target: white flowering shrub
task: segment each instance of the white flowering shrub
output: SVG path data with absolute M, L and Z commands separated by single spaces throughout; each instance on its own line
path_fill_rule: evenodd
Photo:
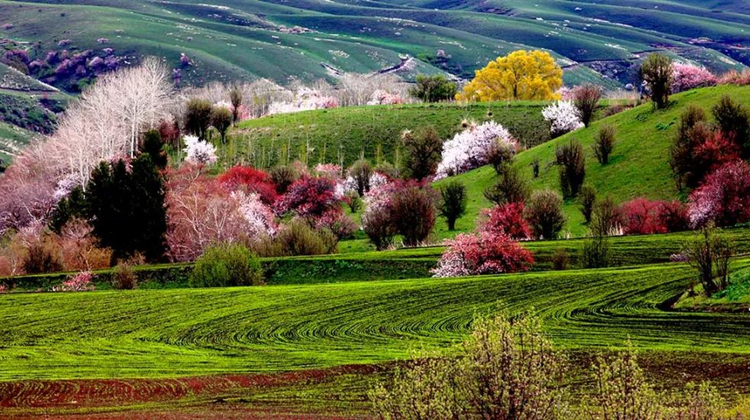
M 231 193 L 231 198 L 237 201 L 239 205 L 239 212 L 247 223 L 246 232 L 250 238 L 256 238 L 263 235 L 272 236 L 276 234 L 277 228 L 274 214 L 271 208 L 262 201 L 260 195 L 256 193 L 246 193 L 239 190 Z
M 326 96 L 319 91 L 304 87 L 302 87 L 297 92 L 294 99 L 290 102 L 275 102 L 270 105 L 268 112 L 269 115 L 291 113 L 310 110 L 335 108 L 339 105 L 336 97 Z
M 184 140 L 186 147 L 184 150 L 186 154 L 186 160 L 187 162 L 199 165 L 205 165 L 215 163 L 218 159 L 215 146 L 205 141 L 201 141 L 195 136 L 185 136 Z
M 370 190 L 372 190 L 383 186 L 391 181 L 389 177 L 384 174 L 380 172 L 373 172 L 369 179 L 369 184 Z M 344 193 L 354 192 L 358 192 L 358 182 L 353 176 L 349 175 L 343 182 L 343 187 Z
M 579 110 L 575 106 L 572 101 L 561 100 L 543 109 L 542 114 L 545 120 L 550 123 L 550 130 L 553 137 L 556 137 L 580 129 L 584 127 Z
M 518 149 L 518 144 L 507 129 L 493 120 L 479 125 L 471 123 L 467 129 L 455 135 L 454 138 L 445 142 L 441 161 L 438 166 L 436 179 L 441 179 L 453 175 L 465 172 L 484 165 L 488 163 L 488 153 L 496 143 L 507 145 L 514 149 Z

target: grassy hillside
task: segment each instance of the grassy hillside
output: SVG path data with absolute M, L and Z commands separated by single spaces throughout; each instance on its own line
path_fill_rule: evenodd
M 554 165 L 556 148 L 573 140 L 581 141 L 586 155 L 586 183 L 594 186 L 602 196 L 611 196 L 617 203 L 642 196 L 652 199 L 678 199 L 679 194 L 671 175 L 668 152 L 682 112 L 691 104 L 702 106 L 710 115 L 710 109 L 725 94 L 745 104 L 750 103 L 750 87 L 721 86 L 713 88 L 700 89 L 673 96 L 671 105 L 667 110 L 654 111 L 650 103 L 593 123 L 589 128 L 572 133 L 523 152 L 517 156 L 515 165 L 531 182 L 533 189 L 549 188 L 560 191 L 558 167 Z M 495 183 L 496 175 L 492 168 L 484 167 L 456 177 L 467 185 L 469 192 L 469 212 L 456 223 L 459 230 L 469 230 L 473 228 L 480 209 L 490 207 L 490 202 L 483 197 L 483 191 Z M 606 123 L 617 128 L 617 142 L 609 164 L 603 167 L 598 163 L 591 148 L 600 127 Z M 566 202 L 565 211 L 568 218 L 567 229 L 575 236 L 585 234 L 586 229 L 576 200 Z M 537 158 L 540 163 L 540 177 L 532 180 L 532 164 Z M 442 222 L 439 226 L 441 236 L 447 235 Z
M 475 120 L 481 122 L 491 119 L 500 122 L 525 144 L 536 145 L 549 140 L 549 134 L 541 114 L 544 104 L 537 102 L 518 102 L 514 103 L 454 104 L 428 104 L 393 106 L 373 106 L 312 111 L 290 114 L 284 114 L 243 122 L 231 135 L 232 144 L 223 150 L 225 161 L 243 161 L 249 164 L 265 168 L 296 159 L 305 160 L 306 154 L 311 167 L 318 163 L 339 162 L 342 155 L 346 167 L 363 155 L 373 162 L 378 161 L 378 149 L 381 153 L 380 160 L 396 163 L 397 158 L 395 148 L 403 131 L 433 125 L 443 138 L 449 138 L 462 129 L 461 124 L 463 120 Z
M 8 166 L 13 158 L 19 151 L 35 134 L 15 126 L 0 121 L 0 166 Z
M 554 52 L 569 71 L 565 77 L 570 84 L 592 79 L 607 83 L 602 74 L 621 83 L 632 82 L 634 66 L 645 52 L 660 49 L 719 71 L 750 63 L 747 51 L 740 46 L 750 40 L 750 20 L 744 1 L 678 4 L 668 0 L 634 1 L 604 4 L 586 0 L 573 3 L 548 0 L 534 2 L 493 0 L 480 2 L 431 1 L 407 2 L 396 0 L 369 2 L 306 0 L 287 2 L 275 0 L 218 0 L 208 5 L 197 0 L 178 2 L 153 2 L 142 0 L 48 0 L 33 2 L 2 0 L 0 6 L 1 23 L 14 25 L 0 34 L 20 42 L 40 42 L 40 52 L 57 49 L 60 39 L 71 39 L 76 50 L 103 48 L 96 40 L 106 37 L 116 52 L 134 58 L 144 55 L 159 55 L 176 68 L 181 52 L 192 57 L 196 65 L 182 72 L 186 82 L 265 77 L 284 83 L 292 76 L 309 79 L 329 76 L 321 63 L 349 72 L 371 72 L 399 63 L 399 55 L 407 54 L 419 58 L 419 65 L 405 74 L 410 77 L 417 72 L 448 72 L 461 77 L 470 77 L 475 69 L 498 56 L 518 48 L 543 48 Z M 292 33 L 286 29 L 296 26 L 304 29 Z

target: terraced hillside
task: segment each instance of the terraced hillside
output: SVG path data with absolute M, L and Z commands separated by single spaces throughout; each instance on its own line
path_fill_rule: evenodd
M 194 66 L 182 69 L 184 81 L 229 80 L 245 77 L 267 77 L 284 83 L 292 76 L 305 79 L 332 77 L 332 71 L 373 72 L 396 65 L 405 54 L 417 58 L 406 75 L 418 72 L 447 72 L 462 78 L 471 76 L 474 70 L 495 57 L 520 48 L 543 48 L 553 51 L 567 68 L 568 83 L 601 79 L 601 74 L 622 84 L 633 82 L 635 65 L 647 51 L 661 50 L 698 62 L 717 72 L 750 63 L 746 47 L 750 37 L 750 19 L 745 1 L 675 3 L 667 0 L 631 1 L 610 4 L 586 0 L 567 2 L 555 0 L 527 1 L 407 1 L 395 0 L 372 2 L 306 0 L 291 2 L 272 0 L 218 0 L 208 5 L 197 0 L 165 2 L 110 0 L 51 0 L 32 2 L 5 0 L 0 2 L 0 24 L 6 28 L 0 34 L 19 42 L 39 42 L 39 51 L 58 50 L 60 40 L 69 40 L 65 48 L 76 50 L 101 49 L 103 40 L 118 54 L 131 60 L 143 55 L 160 55 L 177 68 L 182 52 L 192 58 Z M 89 24 L 91 16 L 96 16 L 95 24 Z

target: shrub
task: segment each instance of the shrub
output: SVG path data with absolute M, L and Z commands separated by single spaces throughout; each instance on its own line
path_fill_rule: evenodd
M 710 225 L 702 228 L 699 234 L 694 238 L 686 243 L 682 253 L 687 257 L 688 262 L 697 272 L 698 279 L 702 285 L 705 295 L 710 297 L 715 293 L 724 290 L 728 285 L 729 263 L 733 254 L 732 245 L 722 232 Z
M 610 263 L 610 250 L 609 239 L 605 236 L 597 235 L 592 238 L 587 239 L 584 241 L 581 253 L 581 263 L 584 268 L 602 268 L 609 267 Z
M 190 286 L 195 287 L 217 287 L 263 285 L 263 274 L 260 261 L 248 248 L 242 245 L 225 243 L 212 246 L 207 249 L 196 262 L 190 277 Z
M 527 271 L 533 264 L 533 257 L 531 253 L 505 234 L 496 235 L 488 232 L 483 232 L 475 235 L 469 234 L 460 234 L 453 240 L 446 241 L 448 247 L 441 257 L 436 268 L 432 270 L 434 277 L 453 277 L 488 274 L 509 273 Z
M 577 141 L 570 141 L 569 143 L 557 148 L 556 153 L 557 164 L 560 165 L 560 180 L 561 188 L 565 198 L 577 196 L 584 181 L 585 177 L 585 158 L 582 145 Z
M 391 209 L 391 214 L 398 233 L 403 236 L 404 244 L 408 246 L 416 246 L 427 240 L 434 227 L 436 219 L 436 211 L 435 204 L 436 198 L 433 190 L 429 187 L 407 186 L 407 187 L 395 193 L 392 198 Z
M 277 191 L 277 187 L 272 181 L 271 176 L 265 172 L 251 167 L 238 165 L 231 168 L 217 178 L 219 184 L 231 192 L 242 190 L 247 193 L 254 193 L 258 194 L 263 202 L 268 205 L 272 205 L 279 197 Z
M 403 144 L 406 152 L 404 158 L 401 174 L 407 178 L 412 178 L 420 181 L 435 174 L 443 151 L 443 142 L 434 127 L 424 127 L 419 129 L 415 132 L 407 131 L 402 135 Z
M 115 289 L 122 290 L 131 290 L 137 288 L 137 277 L 135 273 L 130 265 L 126 263 L 119 263 L 115 268 L 111 279 L 112 285 Z
M 553 139 L 567 133 L 583 128 L 584 124 L 581 120 L 581 114 L 572 101 L 557 101 L 557 102 L 543 109 L 542 113 L 544 118 L 550 125 L 550 131 Z
M 689 64 L 675 63 L 673 66 L 673 79 L 671 87 L 672 93 L 677 93 L 701 87 L 713 86 L 717 84 L 717 78 L 711 72 L 704 68 Z
M 685 231 L 690 229 L 690 220 L 688 210 L 688 206 L 678 201 L 672 201 L 670 202 L 666 201 L 662 202 L 660 218 L 662 221 L 668 232 L 678 232 Z
M 536 179 L 539 177 L 540 171 L 540 162 L 538 158 L 535 158 L 531 165 L 532 167 L 533 178 Z
M 485 198 L 497 205 L 509 203 L 521 203 L 525 201 L 529 192 L 529 187 L 527 182 L 516 168 L 508 167 L 505 171 L 500 174 L 500 178 L 495 184 L 484 191 Z
M 516 149 L 511 145 L 507 143 L 501 143 L 499 142 L 492 145 L 487 154 L 487 162 L 492 165 L 497 174 L 501 174 L 508 170 L 516 154 Z
M 712 109 L 712 113 L 724 138 L 735 144 L 739 150 L 743 150 L 743 157 L 750 157 L 750 120 L 750 111 L 744 106 L 725 95 Z
M 185 161 L 189 163 L 202 166 L 206 165 L 210 165 L 216 162 L 218 159 L 215 146 L 195 136 L 185 136 L 184 140 L 186 147 L 184 151 L 186 154 Z
M 689 214 L 690 222 L 693 227 L 700 227 L 712 222 L 719 226 L 730 226 L 750 220 L 750 165 L 740 159 L 721 167 L 707 177 L 702 185 L 690 195 Z
M 416 77 L 416 85 L 409 89 L 409 95 L 424 102 L 430 103 L 450 100 L 454 98 L 457 92 L 457 87 L 456 83 L 450 81 L 441 75 L 430 76 L 421 74 Z
M 49 238 L 54 240 L 61 251 L 62 260 L 64 269 L 68 271 L 88 271 L 96 269 L 101 269 L 110 267 L 112 256 L 112 251 L 106 248 L 100 248 L 95 237 L 92 234 L 92 228 L 87 222 L 81 219 L 76 218 L 71 220 L 63 226 L 59 235 L 53 235 Z
M 597 193 L 596 189 L 592 186 L 588 185 L 584 185 L 581 189 L 579 195 L 580 209 L 586 223 L 590 223 L 592 219 L 592 216 L 597 197 Z
M 366 160 L 362 159 L 354 163 L 348 172 L 349 178 L 353 180 L 354 186 L 354 190 L 362 197 L 366 192 L 370 190 L 370 181 L 373 171 L 370 163 Z
M 27 274 L 36 274 L 60 272 L 64 267 L 61 258 L 60 251 L 56 245 L 48 238 L 44 238 L 29 245 L 25 257 L 22 262 L 23 271 Z
M 299 219 L 294 219 L 290 223 L 281 226 L 277 235 L 274 241 L 278 246 L 278 255 L 262 255 L 265 256 L 288 256 L 311 255 L 320 255 L 336 253 L 338 241 L 335 235 L 327 229 L 315 230 L 307 223 L 303 220 Z
M 436 178 L 439 179 L 465 172 L 484 165 L 488 163 L 488 154 L 496 144 L 504 144 L 515 150 L 519 149 L 518 144 L 513 138 L 508 130 L 492 121 L 478 125 L 472 123 L 463 131 L 455 135 L 453 139 L 444 142 L 441 161 L 438 166 Z
M 587 84 L 576 88 L 573 92 L 573 102 L 578 111 L 582 123 L 587 127 L 588 127 L 593 118 L 593 116 L 602 98 L 602 90 L 599 86 L 591 84 Z
M 528 222 L 535 238 L 540 239 L 553 240 L 557 238 L 565 223 L 565 217 L 562 209 L 563 201 L 561 196 L 555 192 L 550 190 L 541 190 L 533 192 L 524 213 L 525 218 Z
M 593 147 L 593 150 L 596 157 L 600 164 L 605 165 L 609 164 L 609 158 L 614 148 L 616 140 L 616 129 L 610 125 L 605 125 L 600 128 L 595 140 Z
M 349 208 L 351 213 L 357 213 L 361 209 L 363 205 L 363 201 L 359 195 L 356 191 L 350 191 L 345 194 L 344 198 L 344 202 L 346 203 Z
M 720 77 L 718 83 L 723 85 L 730 84 L 739 86 L 743 86 L 750 85 L 750 70 L 745 69 L 741 72 L 735 70 L 731 70 Z
M 566 408 L 563 380 L 567 369 L 564 358 L 553 349 L 541 327 L 539 319 L 527 314 L 512 320 L 502 315 L 492 318 L 479 318 L 474 321 L 471 334 L 460 348 L 458 360 L 433 357 L 423 358 L 413 362 L 404 370 L 398 370 L 389 388 L 380 385 L 370 393 L 377 413 L 384 419 L 457 419 L 461 418 L 547 420 L 570 418 Z
M 595 236 L 612 236 L 617 235 L 621 232 L 622 226 L 621 215 L 618 207 L 610 197 L 606 197 L 602 200 L 598 200 L 597 204 L 595 205 L 592 217 L 592 222 L 590 227 L 592 232 Z
M 57 292 L 71 292 L 94 291 L 96 286 L 93 283 L 94 274 L 89 271 L 85 271 L 74 275 L 57 287 L 53 287 L 52 291 Z
M 658 53 L 653 53 L 647 57 L 640 69 L 641 78 L 647 83 L 655 109 L 663 109 L 668 105 L 673 79 L 673 67 L 672 60 L 666 56 Z
M 562 248 L 558 248 L 554 253 L 552 257 L 552 263 L 553 269 L 559 271 L 568 269 L 569 259 L 570 261 L 569 255 L 566 249 Z
M 524 217 L 524 204 L 519 202 L 495 206 L 490 209 L 486 209 L 482 211 L 482 218 L 479 223 L 479 231 L 489 233 L 495 235 L 506 235 L 515 240 L 529 240 L 532 236 L 531 229 Z
M 359 226 L 350 217 L 346 215 L 339 209 L 331 209 L 322 215 L 321 217 L 314 221 L 316 230 L 328 230 L 339 240 L 350 238 L 352 238 Z
M 659 397 L 646 381 L 642 369 L 638 366 L 636 352 L 631 348 L 609 359 L 599 356 L 593 367 L 595 386 L 593 396 L 593 405 L 585 407 L 589 417 L 593 419 L 644 420 L 658 420 L 663 418 L 663 405 Z
M 393 242 L 393 238 L 397 232 L 396 227 L 392 219 L 389 207 L 374 207 L 368 206 L 362 218 L 363 229 L 372 244 L 380 251 L 392 246 Z
M 453 181 L 440 188 L 440 192 L 441 198 L 439 208 L 440 215 L 445 218 L 449 229 L 451 231 L 455 230 L 455 223 L 458 218 L 465 214 L 466 211 L 467 199 L 466 187 L 461 183 L 457 181 Z
M 280 167 L 273 168 L 270 172 L 270 178 L 273 184 L 275 184 L 277 193 L 282 194 L 286 193 L 286 192 L 291 185 L 299 179 L 299 174 L 292 167 L 288 166 L 278 166 Z

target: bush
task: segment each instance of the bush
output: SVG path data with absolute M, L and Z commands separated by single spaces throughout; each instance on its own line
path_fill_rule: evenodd
M 728 285 L 729 269 L 730 260 L 733 255 L 733 248 L 731 243 L 728 239 L 719 229 L 715 229 L 711 224 L 702 228 L 699 234 L 685 244 L 683 252 L 689 263 L 697 272 L 698 279 L 702 285 L 705 295 L 710 297 L 715 293 L 726 289 Z
M 277 193 L 280 194 L 284 194 L 288 189 L 291 185 L 299 179 L 299 174 L 292 167 L 286 166 L 280 166 L 275 168 L 270 171 L 270 177 L 273 184 L 275 184 Z
M 349 170 L 348 173 L 350 178 L 354 180 L 355 190 L 361 197 L 370 190 L 370 180 L 373 174 L 373 170 L 368 160 L 362 159 L 355 162 Z
M 602 97 L 602 89 L 598 85 L 588 84 L 576 88 L 573 92 L 573 101 L 576 108 L 578 109 L 581 121 L 586 127 L 588 127 L 599 104 Z
M 674 141 L 670 149 L 670 163 L 678 188 L 685 186 L 692 188 L 697 187 L 706 175 L 714 168 L 718 166 L 724 161 L 731 160 L 738 151 L 733 144 L 728 144 L 722 136 L 718 137 L 713 128 L 707 122 L 706 114 L 702 109 L 691 105 L 682 115 Z
M 592 232 L 595 236 L 613 236 L 619 234 L 622 228 L 621 214 L 618 207 L 610 197 L 607 197 L 602 200 L 599 200 L 595 206 L 592 217 L 592 222 L 590 227 Z
M 483 233 L 489 233 L 495 235 L 506 235 L 515 240 L 529 240 L 532 236 L 531 229 L 524 217 L 524 203 L 508 203 L 510 204 L 498 205 L 488 210 L 486 209 L 482 211 L 482 218 L 479 223 L 479 231 Z
M 541 190 L 533 193 L 525 210 L 525 218 L 528 222 L 531 228 L 533 235 L 538 239 L 555 240 L 558 236 L 565 224 L 565 217 L 562 209 L 563 201 L 561 196 L 555 192 L 550 190 Z
M 581 253 L 581 263 L 584 268 L 602 268 L 609 267 L 611 258 L 609 240 L 606 236 L 597 235 L 584 241 L 583 247 Z
M 314 221 L 315 228 L 319 230 L 328 230 L 339 240 L 353 238 L 358 226 L 351 218 L 346 215 L 339 209 L 332 209 L 325 213 L 319 218 Z
M 111 281 L 113 288 L 120 290 L 131 290 L 136 288 L 138 279 L 135 273 L 130 265 L 126 263 L 120 263 L 114 269 Z
M 531 165 L 532 166 L 532 170 L 533 178 L 536 179 L 539 177 L 540 171 L 540 162 L 538 158 L 535 158 Z
M 440 188 L 441 198 L 439 208 L 440 215 L 445 218 L 449 229 L 451 231 L 455 230 L 455 226 L 456 220 L 466 212 L 467 198 L 466 187 L 458 181 L 453 181 Z
M 487 157 L 488 163 L 492 165 L 497 174 L 501 174 L 508 170 L 516 154 L 516 150 L 514 146 L 506 143 L 501 143 L 499 142 L 491 146 L 487 153 Z
M 344 202 L 346 203 L 349 208 L 351 213 L 357 213 L 361 209 L 363 205 L 363 201 L 359 195 L 356 191 L 350 191 L 345 194 L 344 198 Z
M 301 219 L 295 219 L 287 224 L 281 226 L 275 238 L 267 238 L 254 248 L 263 257 L 295 256 L 308 255 L 322 255 L 336 253 L 337 249 L 338 241 L 336 237 L 330 230 L 326 229 L 315 230 L 305 221 Z
M 647 57 L 640 69 L 641 78 L 647 83 L 655 109 L 663 109 L 668 105 L 673 79 L 673 67 L 672 60 L 666 56 L 658 53 L 653 53 Z
M 569 259 L 570 261 L 569 255 L 566 249 L 562 248 L 558 248 L 554 253 L 552 257 L 552 263 L 553 269 L 559 271 L 568 269 Z
M 450 81 L 441 75 L 429 76 L 421 74 L 416 77 L 416 85 L 409 89 L 409 95 L 424 102 L 430 103 L 450 100 L 454 98 L 457 92 L 457 87 L 456 83 Z
M 505 144 L 515 150 L 519 147 L 516 141 L 507 129 L 493 121 L 489 121 L 479 125 L 472 123 L 463 131 L 455 135 L 453 139 L 446 141 L 443 148 L 442 158 L 437 170 L 437 178 L 439 179 L 465 172 L 487 164 L 488 160 L 488 153 L 498 144 Z
M 687 205 L 678 201 L 673 201 L 669 202 L 665 201 L 662 204 L 660 219 L 661 219 L 668 232 L 678 232 L 685 231 L 690 229 L 690 220 Z
M 500 174 L 500 178 L 494 186 L 490 187 L 484 191 L 484 196 L 490 201 L 497 205 L 512 203 L 520 203 L 525 202 L 529 192 L 529 187 L 527 182 L 515 167 L 509 167 Z
M 582 145 L 577 141 L 570 141 L 569 143 L 557 148 L 556 153 L 556 160 L 558 165 L 560 165 L 560 181 L 561 187 L 564 197 L 568 198 L 577 196 L 584 181 L 585 177 L 585 158 Z
M 585 221 L 587 224 L 591 222 L 593 212 L 597 197 L 597 192 L 595 188 L 589 185 L 584 185 L 581 189 L 579 195 L 580 209 Z
M 435 198 L 434 191 L 428 187 L 409 186 L 395 193 L 392 198 L 391 209 L 391 214 L 398 233 L 403 236 L 404 244 L 408 246 L 417 246 L 426 241 L 434 228 L 436 217 Z
M 571 101 L 559 101 L 543 109 L 542 113 L 544 118 L 550 125 L 551 136 L 555 138 L 567 133 L 577 130 L 584 127 L 579 110 L 576 107 Z
M 63 270 L 63 265 L 60 254 L 60 251 L 48 237 L 29 245 L 25 257 L 22 262 L 23 271 L 27 274 L 38 274 L 59 272 Z
M 719 129 L 725 138 L 736 145 L 738 149 L 743 151 L 742 156 L 746 158 L 750 157 L 750 120 L 750 111 L 744 106 L 725 95 L 712 109 L 712 113 L 719 127 Z
M 305 217 L 316 218 L 321 216 L 331 209 L 339 208 L 341 200 L 336 191 L 337 187 L 336 181 L 325 177 L 314 177 L 304 176 L 290 186 L 287 191 L 276 204 L 276 208 L 280 214 L 292 213 L 298 216 Z
M 436 268 L 431 271 L 435 277 L 454 277 L 475 275 L 509 273 L 527 271 L 534 263 L 533 256 L 530 252 L 514 241 L 507 235 L 482 232 L 476 235 L 468 234 L 460 234 L 453 240 L 447 241 L 448 247 L 441 257 Z
M 393 245 L 393 238 L 396 234 L 397 230 L 392 218 L 390 208 L 386 206 L 382 207 L 377 207 L 369 206 L 362 218 L 363 229 L 370 241 L 375 246 L 378 251 L 386 249 Z
M 673 93 L 677 93 L 701 87 L 714 86 L 717 82 L 717 78 L 711 72 L 704 68 L 688 64 L 675 63 L 673 66 L 673 80 L 671 88 Z
M 571 418 L 567 412 L 563 380 L 567 369 L 563 356 L 554 351 L 542 328 L 538 318 L 526 314 L 513 320 L 502 315 L 492 318 L 479 318 L 474 321 L 471 334 L 460 347 L 459 359 L 431 357 L 417 359 L 404 370 L 398 370 L 390 387 L 379 386 L 370 393 L 377 413 L 384 419 L 501 419 L 548 420 Z
M 610 125 L 603 125 L 600 129 L 595 139 L 595 142 L 593 146 L 593 150 L 596 157 L 600 164 L 605 165 L 609 164 L 609 158 L 614 148 L 616 140 L 616 129 Z
M 64 281 L 60 286 L 51 288 L 53 292 L 71 292 L 94 291 L 96 286 L 93 283 L 94 274 L 89 271 L 85 271 L 77 274 Z
M 225 243 L 208 247 L 197 261 L 190 277 L 190 286 L 195 287 L 217 287 L 263 285 L 263 273 L 259 259 L 246 247 L 242 245 Z
M 435 174 L 438 166 L 441 160 L 443 148 L 443 142 L 437 131 L 434 127 L 422 127 L 415 132 L 407 131 L 402 135 L 403 144 L 406 151 L 401 172 L 405 178 L 412 178 L 420 181 Z

